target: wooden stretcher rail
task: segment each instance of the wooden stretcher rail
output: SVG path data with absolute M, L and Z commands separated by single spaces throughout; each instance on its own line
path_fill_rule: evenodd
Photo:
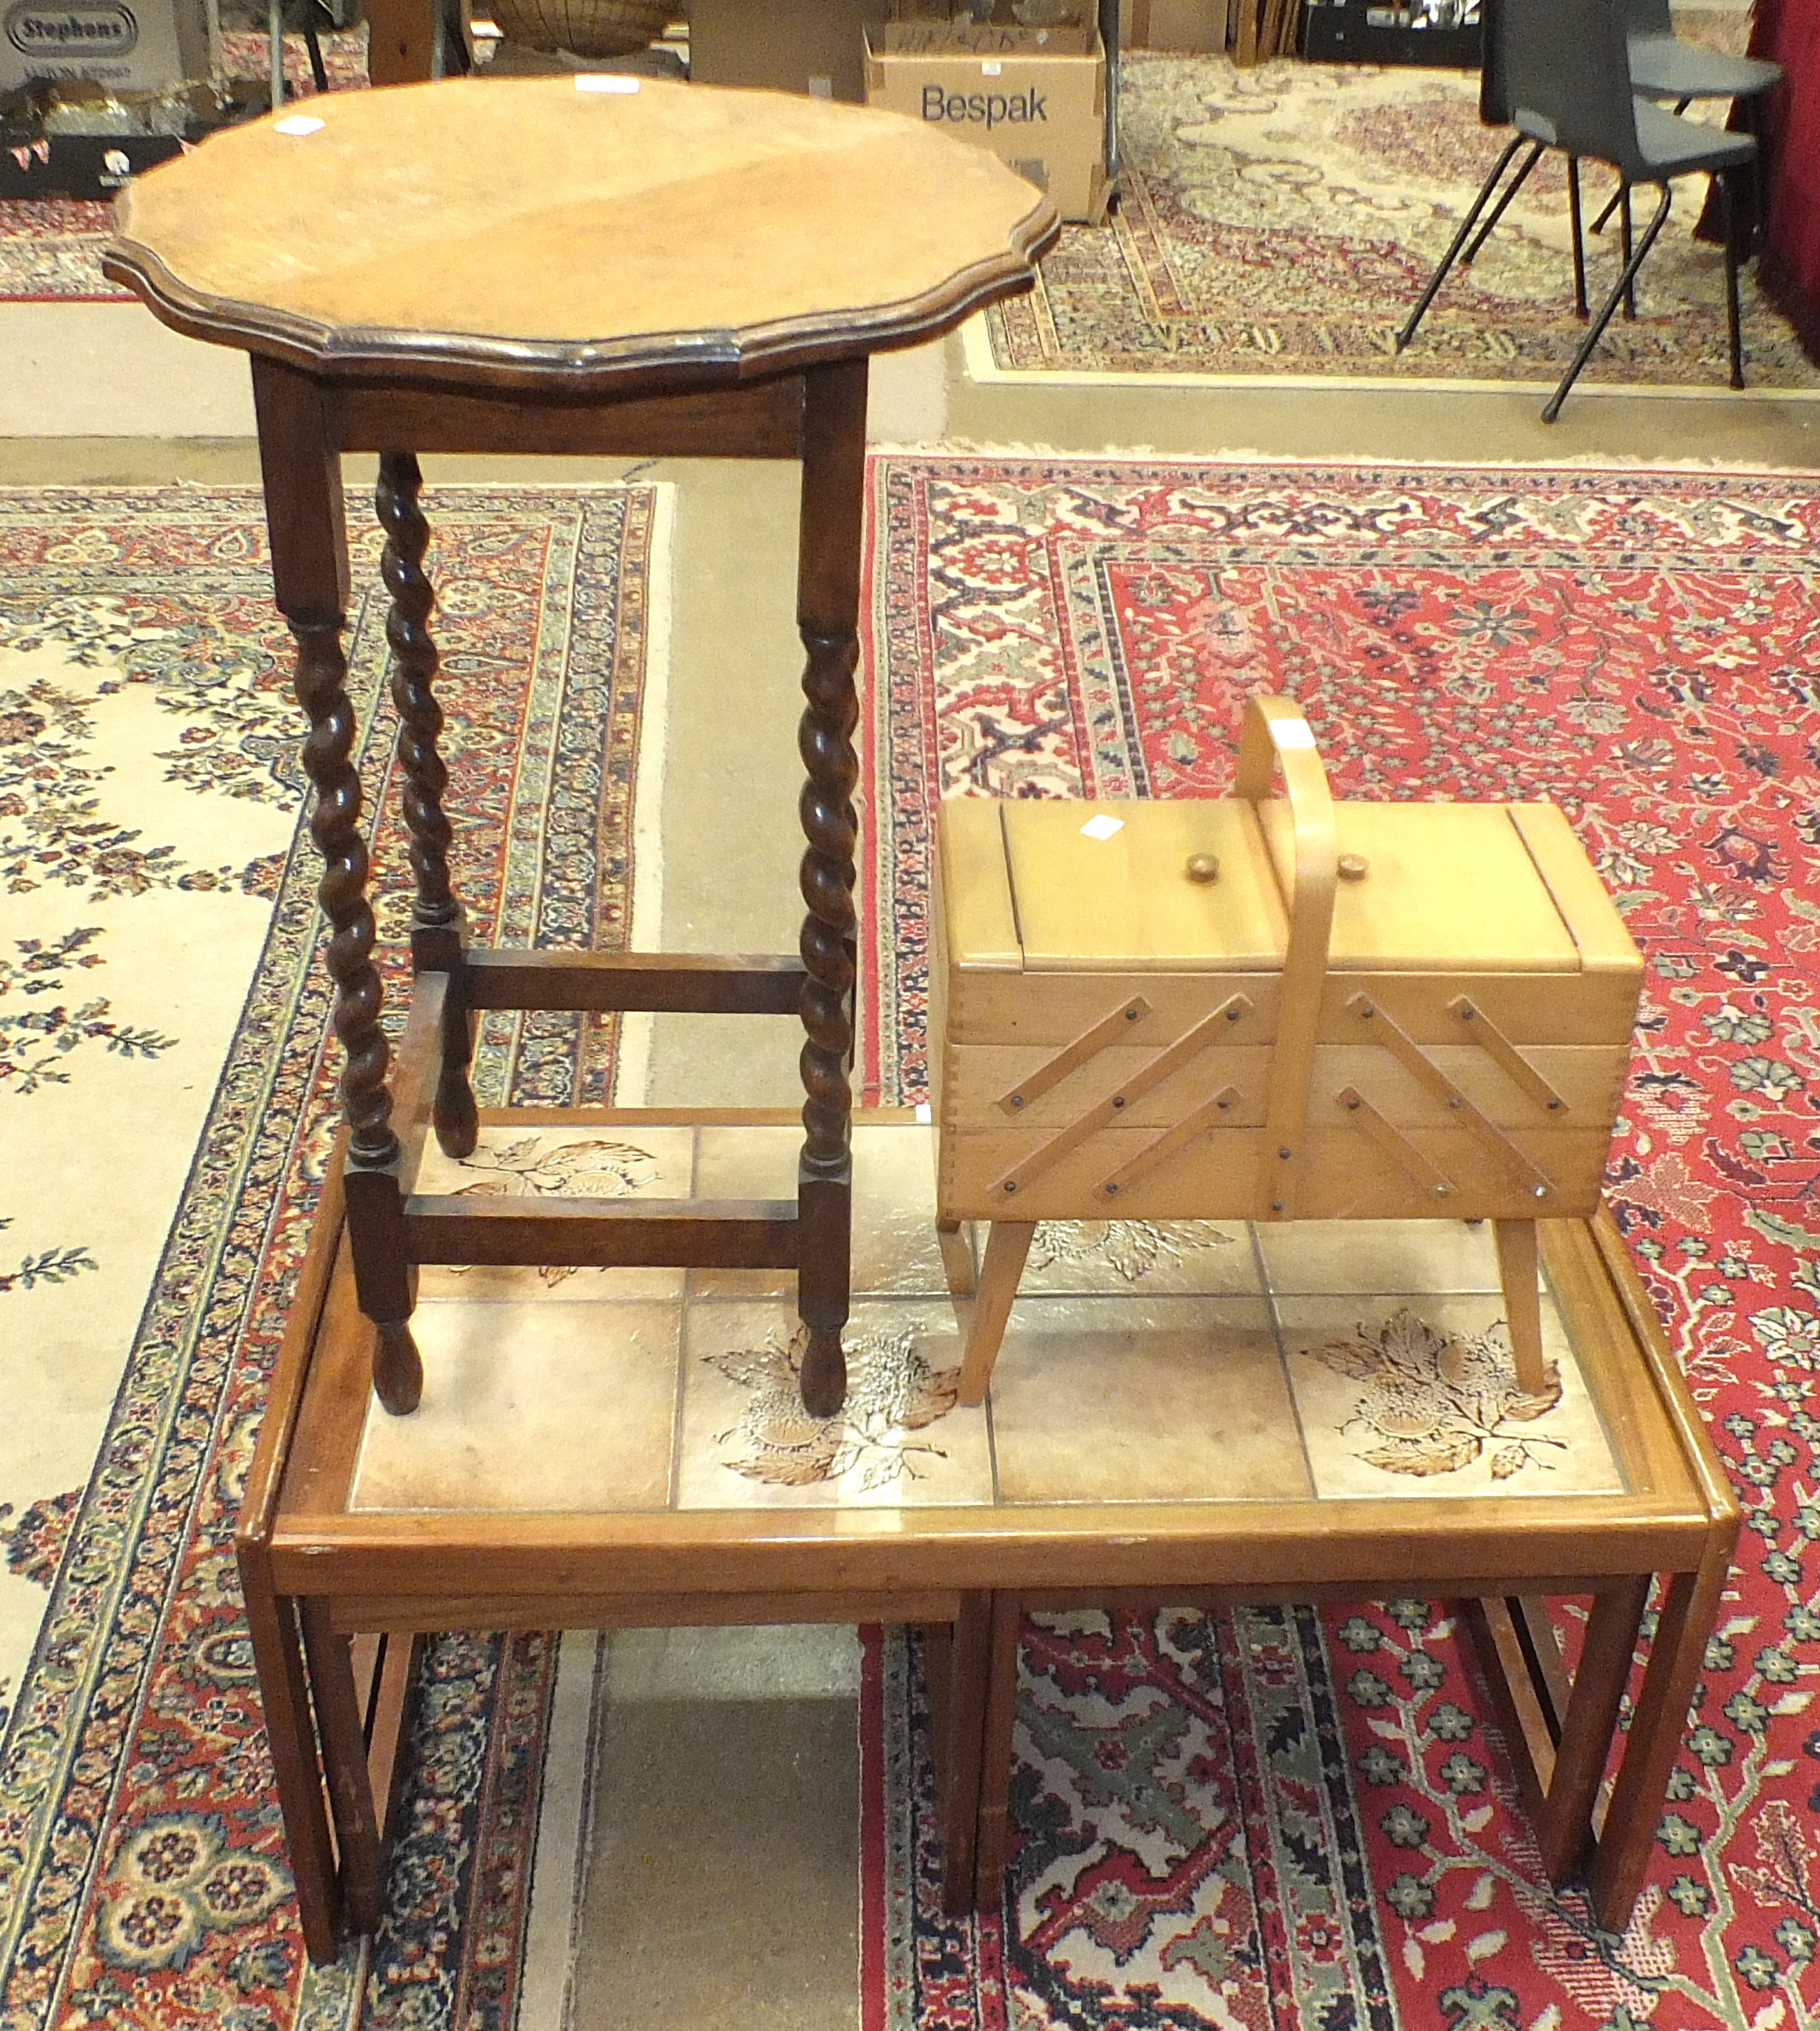
M 344 1634 L 431 1634 L 459 1627 L 483 1628 L 489 1631 L 543 1631 L 552 1627 L 552 1605 L 547 1594 L 435 1595 L 414 1593 L 333 1602 L 334 1626 Z M 918 1592 L 831 1594 L 824 1596 L 787 1592 L 715 1596 L 711 1606 L 717 1626 L 745 1627 L 899 1622 L 915 1623 L 952 1621 L 959 1611 L 960 1592 L 932 1588 Z M 697 1627 L 708 1609 L 699 1594 L 671 1598 L 607 1593 L 569 1595 L 561 1606 L 564 1626 L 603 1629 Z
M 612 1201 L 583 1198 L 540 1201 L 532 1208 L 467 1197 L 413 1195 L 405 1201 L 404 1230 L 414 1261 L 449 1265 L 609 1267 L 640 1265 L 663 1267 L 794 1268 L 798 1264 L 800 1233 L 795 1201 Z
M 608 954 L 494 948 L 468 952 L 456 975 L 459 991 L 469 1008 L 555 1011 L 797 1014 L 806 969 L 795 957 L 765 955 Z

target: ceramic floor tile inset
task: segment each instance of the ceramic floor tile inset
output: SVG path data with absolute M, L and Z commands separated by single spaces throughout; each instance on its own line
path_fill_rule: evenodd
M 1361 1220 L 1265 1222 L 1257 1230 L 1268 1287 L 1280 1296 L 1346 1293 L 1496 1293 L 1500 1287 L 1492 1224 L 1448 1220 Z
M 667 1503 L 677 1390 L 679 1312 L 674 1304 L 643 1302 L 550 1304 L 532 1297 L 510 1301 L 442 1300 L 419 1304 L 413 1322 L 426 1374 L 422 1403 L 415 1414 L 398 1419 L 371 1405 L 350 1505 L 350 1509 L 579 1512 L 662 1508 Z M 515 1272 L 534 1285 L 536 1270 Z
M 687 1198 L 690 1191 L 695 1131 L 688 1127 L 624 1124 L 548 1126 L 483 1123 L 475 1151 L 465 1160 L 450 1159 L 429 1138 L 414 1189 L 423 1195 L 488 1197 Z M 419 1273 L 421 1298 L 513 1299 L 533 1294 L 571 1300 L 633 1298 L 674 1300 L 682 1295 L 683 1272 L 667 1269 L 591 1270 L 558 1265 L 534 1270 L 480 1266 L 427 1266 Z
M 1132 1220 L 1039 1223 L 1019 1288 L 1031 1294 L 1111 1294 L 1141 1290 L 1147 1293 L 1250 1294 L 1262 1290 L 1257 1258 L 1248 1228 L 1242 1223 Z M 983 1251 L 984 1226 L 977 1237 Z
M 1245 1299 L 1054 1299 L 1020 1301 L 994 1369 L 991 1400 L 999 1494 L 1006 1502 L 1307 1499 L 1313 1492 L 1277 1345 L 1262 1302 Z
M 1550 1384 L 1540 1397 L 1525 1397 L 1517 1386 L 1501 1301 L 1495 1297 L 1413 1295 L 1303 1299 L 1278 1307 L 1286 1363 L 1316 1490 L 1320 1497 L 1567 1495 L 1623 1491 L 1624 1479 L 1552 1301 L 1543 1300 L 1543 1338 Z
M 855 1295 L 939 1297 L 947 1290 L 934 1225 L 934 1130 L 906 1123 L 855 1126 L 853 1136 L 852 1289 Z M 786 1197 L 794 1195 L 803 1131 L 794 1125 L 773 1127 L 704 1127 L 701 1131 L 696 1189 L 703 1198 Z M 692 1277 L 691 1295 L 745 1298 L 794 1294 L 794 1271 L 702 1270 Z
M 678 1501 L 682 1508 L 878 1507 L 990 1503 L 993 1495 L 985 1411 L 955 1407 L 962 1345 L 953 1308 L 948 1302 L 874 1301 L 855 1305 L 846 1338 L 850 1386 L 845 1409 L 834 1419 L 815 1419 L 801 1409 L 794 1353 L 799 1327 L 793 1305 L 770 1301 L 693 1303 L 686 1316 Z

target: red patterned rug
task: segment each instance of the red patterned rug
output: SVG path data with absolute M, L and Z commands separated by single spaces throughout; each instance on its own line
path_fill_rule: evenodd
M 873 1692 L 871 1744 L 886 1803 L 871 1889 L 881 1938 L 874 2021 L 895 2031 L 1792 2031 L 1820 2022 L 1820 1724 L 1810 1708 L 1820 1675 L 1820 488 L 1812 478 L 1709 473 L 1042 461 L 1002 457 L 881 460 L 874 480 L 875 588 L 867 779 L 886 786 L 872 814 L 870 935 L 887 1020 L 866 1039 L 865 1080 L 875 1093 L 922 1097 L 927 830 L 934 801 L 949 796 L 1213 796 L 1227 790 L 1243 699 L 1257 690 L 1291 693 L 1307 709 L 1342 796 L 1554 799 L 1570 814 L 1648 955 L 1650 973 L 1609 1195 L 1747 1511 L 1741 1553 L 1633 1923 L 1621 1938 L 1597 1930 L 1579 1893 L 1549 1890 L 1514 1802 L 1504 1747 L 1442 1604 L 1060 1621 L 1028 1636 L 1018 1738 L 1015 1849 L 1004 1912 L 966 1926 L 944 1921 L 936 1894 L 924 1714 L 910 1646 L 888 1647 Z

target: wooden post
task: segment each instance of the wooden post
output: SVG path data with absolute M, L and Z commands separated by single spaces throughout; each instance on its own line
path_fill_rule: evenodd
M 798 737 L 806 776 L 799 807 L 806 842 L 800 881 L 806 909 L 800 949 L 806 973 L 800 1004 L 806 1039 L 800 1057 L 806 1137 L 799 1168 L 799 1311 L 809 1334 L 800 1370 L 803 1403 L 813 1415 L 832 1416 L 844 1403 L 847 1377 L 841 1337 L 849 1311 L 852 1180 L 850 1056 L 853 1036 L 856 918 L 853 898 L 858 824 L 852 801 L 858 765 L 852 741 L 858 710 L 856 685 L 864 499 L 867 362 L 864 359 L 810 370 L 806 375 L 798 598 L 798 624 L 807 657 L 802 686 L 807 701 Z
M 397 1167 L 401 1154 L 386 1079 L 390 1052 L 380 1024 L 383 988 L 372 958 L 377 933 L 367 892 L 368 853 L 361 830 L 361 788 L 353 755 L 356 733 L 342 640 L 350 587 L 343 494 L 327 389 L 310 377 L 255 355 L 252 378 L 275 597 L 298 645 L 293 686 L 310 723 L 303 760 L 316 793 L 310 831 L 325 863 L 318 895 L 332 930 L 326 961 L 337 988 L 333 1027 L 346 1054 L 339 1087 L 350 1135 L 345 1184 L 350 1243 L 362 1311 L 377 1326 L 374 1386 L 389 1410 L 414 1410 L 421 1392 L 421 1367 L 407 1324 L 414 1305 L 414 1283 L 405 1249 Z

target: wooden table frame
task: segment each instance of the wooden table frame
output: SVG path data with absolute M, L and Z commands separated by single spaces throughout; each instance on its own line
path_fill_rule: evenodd
M 793 1268 L 807 1342 L 800 1371 L 805 1407 L 828 1416 L 843 1403 L 851 1243 L 850 1070 L 857 974 L 854 889 L 857 690 L 868 362 L 872 353 L 935 339 L 978 309 L 1032 285 L 1034 257 L 1060 229 L 1048 200 L 979 150 L 882 114 L 633 79 L 621 123 L 604 126 L 569 79 L 453 82 L 341 97 L 304 122 L 252 123 L 124 193 L 105 266 L 176 331 L 250 353 L 275 596 L 297 644 L 294 688 L 310 724 L 305 748 L 344 1069 L 347 1220 L 362 1311 L 377 1328 L 372 1385 L 394 1414 L 417 1407 L 423 1371 L 410 1327 L 419 1264 Z M 796 460 L 802 469 L 796 610 L 803 650 L 801 938 L 793 956 L 477 951 L 468 945 L 449 864 L 450 830 L 419 454 L 423 452 Z M 477 1117 L 468 1073 L 476 1017 L 484 1010 L 800 1014 L 804 1135 L 794 1198 L 722 1203 L 573 1201 L 533 1209 L 414 1191 L 427 1126 L 451 1157 L 472 1152 Z M 411 946 L 419 1004 L 431 1011 L 390 1084 L 344 638 L 350 588 L 340 459 L 377 451 L 399 755 L 415 888 Z M 546 126 L 564 179 L 537 198 L 541 255 L 514 268 L 526 216 L 477 224 L 472 193 L 442 200 L 434 171 L 509 120 Z M 402 239 L 370 217 L 351 272 L 332 235 L 302 229 L 283 203 L 264 222 L 242 194 L 293 169 L 325 206 L 350 202 L 387 153 L 405 152 L 419 182 L 400 207 Z M 391 286 L 434 216 L 459 247 L 485 242 L 441 297 Z M 553 304 L 540 289 L 552 255 L 610 268 L 616 228 L 638 286 Z M 680 255 L 663 224 L 664 189 L 708 188 L 715 208 Z M 842 226 L 862 250 L 804 293 L 793 258 L 824 249 Z M 439 316 L 454 329 L 395 322 L 405 315 Z M 284 154 L 286 127 L 315 153 Z
M 922 1624 L 931 1644 L 929 1678 L 938 1709 L 934 1739 L 952 1907 L 971 1899 L 991 1611 L 988 1594 L 947 1586 L 841 1584 L 806 1592 L 766 1577 L 758 1588 L 729 1589 L 717 1559 L 715 1583 L 704 1583 L 699 1557 L 676 1562 L 673 1577 L 637 1565 L 609 1592 L 595 1561 L 557 1560 L 556 1592 L 416 1595 L 409 1582 L 425 1577 L 420 1558 L 380 1595 L 355 1601 L 315 1589 L 315 1579 L 339 1577 L 340 1560 L 298 1574 L 284 1507 L 344 1498 L 367 1402 L 364 1344 L 373 1330 L 358 1309 L 346 1217 L 344 1133 L 327 1178 L 279 1357 L 237 1530 L 236 1550 L 306 1951 L 319 1964 L 335 1959 L 345 1932 L 370 1936 L 380 1924 L 414 1664 L 423 1634 L 460 1627 L 494 1631 L 898 1621 Z M 434 1525 L 420 1540 L 434 1564 Z
M 1629 1729 L 1619 1737 L 1620 1705 L 1629 1686 L 1652 1575 L 1564 1575 L 1520 1595 L 1459 1596 L 1459 1581 L 1386 1576 L 1384 1591 L 1450 1598 L 1469 1639 L 1512 1761 L 1520 1795 L 1549 1881 L 1557 1887 L 1583 1878 L 1597 1923 L 1621 1934 L 1643 1885 L 1672 1761 L 1684 1738 L 1689 1704 L 1725 1576 L 1730 1540 L 1717 1527 L 1703 1567 L 1667 1575 L 1657 1626 Z M 985 1733 L 975 1820 L 974 1898 L 981 1909 L 1000 1902 L 1012 1831 L 1010 1798 L 1019 1651 L 1024 1617 L 1031 1611 L 1190 1606 L 1210 1612 L 1261 1603 L 1358 1600 L 1362 1587 L 1355 1582 L 1339 1588 L 1303 1583 L 1292 1588 L 1170 1588 L 1168 1593 L 1054 1591 L 992 1596 Z M 1546 1606 L 1549 1593 L 1593 1597 L 1578 1669 L 1569 1675 Z
M 256 356 L 252 373 L 277 602 L 298 643 L 296 686 L 312 726 L 303 757 L 318 799 L 311 829 L 326 866 L 320 896 L 332 931 L 326 959 L 338 988 L 335 1025 L 347 1055 L 340 1091 L 350 1126 L 349 1228 L 363 1311 L 378 1328 L 373 1385 L 388 1409 L 406 1414 L 419 1401 L 423 1371 L 410 1330 L 417 1264 L 793 1267 L 809 1342 L 803 1368 L 805 1401 L 827 1413 L 843 1399 L 851 1216 L 849 1059 L 852 1034 L 858 624 L 868 369 L 863 356 L 725 389 L 577 404 L 534 394 L 342 385 Z M 802 472 L 797 620 L 806 649 L 802 891 L 807 907 L 799 957 L 576 952 L 471 948 L 452 880 L 431 606 L 417 451 L 560 451 L 587 454 L 800 459 Z M 475 1017 L 484 1010 L 801 1014 L 806 1136 L 794 1204 L 569 1201 L 527 1210 L 511 1202 L 420 1195 L 413 1189 L 428 1125 L 451 1156 L 471 1154 L 478 1120 L 468 1073 Z M 388 628 L 415 891 L 411 955 L 429 1021 L 413 1025 L 414 1050 L 401 1057 L 395 1105 L 380 1008 L 342 635 L 350 595 L 340 456 L 360 450 L 381 454 L 376 511 L 387 535 L 382 571 L 393 597 Z
M 1599 1922 L 1621 1930 L 1636 1899 L 1739 1525 L 1739 1508 L 1610 1219 L 1545 1224 L 1544 1259 L 1631 1491 L 1610 1495 L 1026 1505 L 857 1510 L 668 1511 L 604 1513 L 352 1512 L 348 1501 L 367 1404 L 371 1332 L 356 1301 L 338 1160 L 324 1196 L 248 1483 L 236 1545 L 305 1938 L 313 1957 L 331 1957 L 344 1928 L 370 1932 L 382 1912 L 386 1828 L 410 1644 L 389 1640 L 434 1630 L 882 1621 L 931 1626 L 948 1905 L 955 1912 L 999 1897 L 1004 1865 L 1018 1627 L 1030 1606 L 1365 1600 L 1421 1594 L 1462 1603 L 1551 1880 L 1585 1871 Z M 1658 1623 L 1600 1826 L 1599 1801 L 1650 1583 L 1663 1579 Z M 1577 1675 L 1569 1681 L 1540 1601 L 1589 1594 L 1595 1601 Z
M 976 1833 L 974 1897 L 982 1908 L 1000 1901 L 1010 1837 L 1010 1788 L 1020 1629 L 1029 1611 L 1197 1606 L 1211 1611 L 1245 1605 L 1427 1596 L 1452 1601 L 1472 1647 L 1551 1884 L 1584 1878 L 1595 1920 L 1612 1932 L 1624 1931 L 1642 1888 L 1674 1757 L 1681 1745 L 1707 1642 L 1714 1623 L 1742 1517 L 1736 1496 L 1685 1390 L 1656 1314 L 1609 1213 L 1603 1211 L 1567 1247 L 1555 1223 L 1547 1258 L 1556 1289 L 1571 1300 L 1612 1307 L 1627 1327 L 1686 1469 L 1690 1513 L 1674 1520 L 1679 1553 L 1638 1547 L 1617 1561 L 1620 1544 L 1590 1521 L 1587 1538 L 1550 1572 L 1506 1551 L 1500 1567 L 1461 1571 L 1457 1546 L 1436 1545 L 1427 1564 L 1407 1546 L 1361 1566 L 1352 1546 L 1285 1563 L 1275 1582 L 1260 1584 L 1239 1572 L 1230 1585 L 1087 1590 L 1052 1588 L 993 1596 Z M 1547 1606 L 1549 1596 L 1592 1597 L 1576 1669 L 1569 1674 Z M 1661 1581 L 1657 1618 L 1626 1731 L 1617 1732 L 1654 1581 Z

